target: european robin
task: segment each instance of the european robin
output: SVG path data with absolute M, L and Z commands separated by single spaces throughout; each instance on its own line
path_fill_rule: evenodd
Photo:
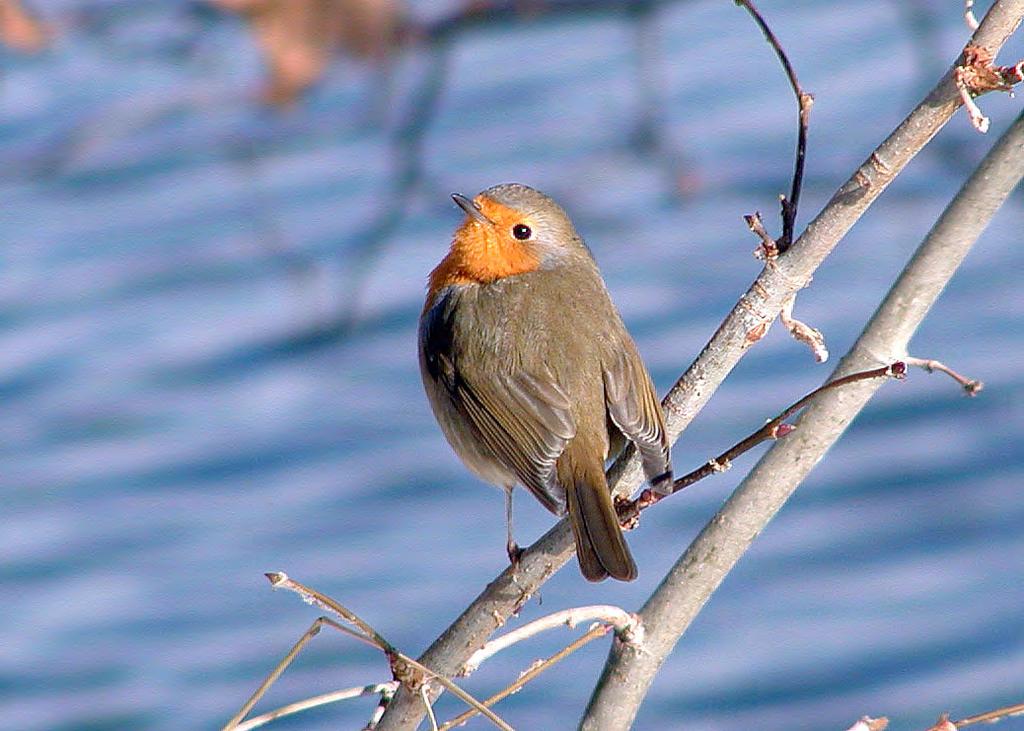
M 451 196 L 467 216 L 455 233 L 449 252 L 430 275 L 428 292 L 419 327 L 419 361 L 426 393 L 445 437 L 468 468 L 484 480 L 505 489 L 509 556 L 514 563 L 520 552 L 512 538 L 512 488 L 521 483 L 553 514 L 569 513 L 581 572 L 591 582 L 610 577 L 628 582 L 637 576 L 637 567 L 624 538 L 605 477 L 605 462 L 631 440 L 639 450 L 646 476 L 657 489 L 672 481 L 672 470 L 663 414 L 647 371 L 607 291 L 591 253 L 563 209 L 543 193 L 521 184 L 501 184 L 485 190 L 472 200 L 457 194 Z

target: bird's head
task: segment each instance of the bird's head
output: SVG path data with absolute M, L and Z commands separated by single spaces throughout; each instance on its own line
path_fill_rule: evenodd
M 452 199 L 466 214 L 465 220 L 455 232 L 449 254 L 431 276 L 431 291 L 451 284 L 468 283 L 487 284 L 503 278 L 527 273 L 535 270 L 556 268 L 586 250 L 571 221 L 562 208 L 543 193 L 522 184 L 506 183 L 489 188 L 471 200 L 461 194 L 453 194 Z

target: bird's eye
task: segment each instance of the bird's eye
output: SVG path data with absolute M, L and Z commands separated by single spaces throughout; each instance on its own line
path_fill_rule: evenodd
M 532 235 L 532 231 L 530 227 L 521 223 L 513 226 L 512 233 L 515 238 L 519 240 L 528 240 Z

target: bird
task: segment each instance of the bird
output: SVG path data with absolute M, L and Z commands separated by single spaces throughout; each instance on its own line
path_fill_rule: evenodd
M 519 483 L 555 515 L 569 514 L 581 574 L 589 581 L 636 579 L 637 565 L 624 538 L 605 474 L 605 463 L 619 453 L 628 439 L 637 447 L 650 486 L 661 491 L 673 481 L 670 450 L 663 413 L 648 372 L 611 298 L 592 254 L 565 211 L 547 195 L 520 183 L 506 183 L 487 188 L 472 199 L 457 193 L 451 197 L 466 215 L 453 236 L 449 252 L 429 275 L 426 298 L 419 322 L 419 365 L 426 395 L 446 440 L 471 472 L 506 491 L 507 552 L 514 567 L 521 553 L 512 531 L 512 490 Z

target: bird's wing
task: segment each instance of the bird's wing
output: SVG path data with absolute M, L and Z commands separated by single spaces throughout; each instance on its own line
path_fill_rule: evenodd
M 632 341 L 627 341 L 602 364 L 606 404 L 611 421 L 640 451 L 645 475 L 655 488 L 662 487 L 673 480 L 669 446 L 663 413 L 652 384 Z
M 570 439 L 575 435 L 576 426 L 571 413 L 569 397 L 548 372 L 537 376 L 523 372 L 511 374 L 489 374 L 488 378 L 470 382 L 463 378 L 455 379 L 454 399 L 490 451 L 553 513 L 560 513 L 564 500 L 563 491 L 558 487 L 555 465 Z

